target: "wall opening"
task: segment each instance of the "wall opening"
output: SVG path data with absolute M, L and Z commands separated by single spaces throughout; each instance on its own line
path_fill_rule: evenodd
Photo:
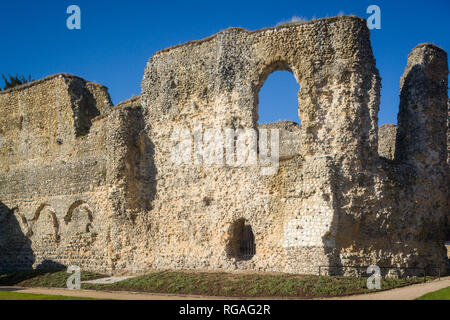
M 269 74 L 259 91 L 258 98 L 258 125 L 282 121 L 293 121 L 300 125 L 300 120 L 298 112 L 298 94 L 300 87 L 295 77 L 290 71 L 284 70 L 279 70 Z
M 80 235 L 78 234 L 90 233 L 92 230 L 93 215 L 88 204 L 81 200 L 77 200 L 70 206 L 66 215 L 64 218 L 66 228 L 69 233 L 75 234 Z
M 232 224 L 231 229 L 231 236 L 229 241 L 227 250 L 229 258 L 234 258 L 237 260 L 250 260 L 254 256 L 256 252 L 256 248 L 254 235 L 251 226 L 244 219 L 240 219 Z

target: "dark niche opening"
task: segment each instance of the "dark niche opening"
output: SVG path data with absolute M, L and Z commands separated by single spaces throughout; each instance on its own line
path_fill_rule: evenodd
M 256 251 L 255 238 L 252 229 L 251 225 L 246 223 L 245 219 L 238 219 L 231 227 L 231 238 L 230 238 L 227 250 L 229 258 L 234 258 L 237 260 L 249 260 L 255 255 Z

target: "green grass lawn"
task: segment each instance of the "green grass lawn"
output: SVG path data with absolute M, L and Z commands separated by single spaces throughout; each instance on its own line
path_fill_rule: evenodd
M 182 272 L 157 272 L 128 279 L 112 284 L 103 285 L 93 284 L 83 284 L 82 288 L 86 289 L 120 291 L 119 290 L 145 292 L 180 294 L 188 294 L 237 297 L 293 297 L 314 298 L 366 293 L 375 291 L 366 288 L 366 278 L 329 276 L 299 275 L 291 275 L 287 274 L 277 275 L 247 274 Z M 411 278 L 409 279 L 383 279 L 381 289 L 384 290 L 415 283 L 423 282 L 423 278 Z
M 166 271 L 164 272 L 155 272 L 121 281 L 116 283 L 103 285 L 82 283 L 82 289 L 118 291 L 131 291 L 169 294 L 189 294 L 213 296 L 246 297 L 295 297 L 308 298 L 327 297 L 366 293 L 376 291 L 367 289 L 366 284 L 367 278 L 335 276 L 299 275 L 283 274 L 276 275 L 260 274 L 248 274 L 217 272 L 198 272 Z M 67 279 L 71 275 L 63 271 L 52 271 L 35 270 L 31 271 L 22 271 L 0 274 L 0 286 L 47 287 L 65 288 Z M 423 282 L 423 278 L 396 279 L 392 278 L 382 279 L 381 290 L 385 290 L 397 287 Z M 88 272 L 81 272 L 82 281 L 102 278 L 106 275 Z
M 450 287 L 449 287 L 433 292 L 429 293 L 418 298 L 415 300 L 450 300 Z
M 73 297 L 56 295 L 50 295 L 34 294 L 22 293 L 6 291 L 0 291 L 0 300 L 96 300 L 94 299 L 77 297 Z

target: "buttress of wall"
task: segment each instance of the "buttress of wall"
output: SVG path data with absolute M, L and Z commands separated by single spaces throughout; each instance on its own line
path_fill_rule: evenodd
M 448 129 L 447 119 L 448 113 L 448 68 L 447 55 L 444 50 L 432 44 L 420 44 L 415 47 L 408 56 L 405 70 L 400 83 L 400 104 L 398 118 L 398 127 L 394 125 L 384 125 L 379 128 L 379 158 L 376 164 L 370 171 L 371 175 L 361 179 L 360 196 L 352 199 L 355 208 L 360 214 L 347 215 L 348 235 L 339 239 L 341 261 L 346 264 L 368 265 L 372 264 L 422 268 L 428 266 L 441 266 L 441 272 L 445 272 L 446 251 L 444 244 L 448 230 L 446 222 L 450 211 L 449 204 L 449 185 L 447 157 L 448 139 L 446 133 Z M 351 210 L 347 205 L 346 212 Z
M 106 223 L 99 223 L 105 220 L 106 198 L 107 158 L 106 151 L 107 141 L 105 120 L 95 118 L 107 112 L 112 107 L 106 88 L 74 76 L 59 74 L 0 93 L 0 109 L 2 116 L 0 123 L 0 136 L 2 144 L 0 150 L 0 169 L 1 233 L 0 244 L 2 248 L 0 256 L 2 268 L 13 268 L 26 269 L 32 267 L 50 268 L 73 263 L 92 269 L 106 269 Z
M 142 83 L 142 101 L 147 132 L 154 146 L 154 160 L 156 171 L 156 196 L 152 203 L 150 236 L 155 249 L 147 250 L 148 259 L 154 267 L 187 268 L 237 268 L 297 272 L 315 272 L 316 265 L 332 263 L 336 258 L 333 248 L 336 232 L 340 191 L 335 186 L 374 159 L 377 153 L 377 122 L 379 79 L 372 54 L 366 22 L 357 17 L 340 17 L 319 20 L 304 24 L 264 29 L 252 32 L 241 29 L 228 29 L 204 40 L 192 42 L 156 53 L 148 62 Z M 203 163 L 196 150 L 195 143 L 207 129 L 257 128 L 257 97 L 259 89 L 271 71 L 291 70 L 299 83 L 299 115 L 302 123 L 293 155 L 280 160 L 280 169 L 273 175 L 262 175 L 260 166 L 239 166 Z M 229 251 L 236 223 L 243 220 L 253 229 L 257 251 L 251 260 L 236 260 Z M 175 145 L 173 134 L 180 129 L 194 136 L 182 150 L 190 150 L 188 163 L 174 163 L 173 152 Z M 123 251 L 131 246 L 124 244 Z

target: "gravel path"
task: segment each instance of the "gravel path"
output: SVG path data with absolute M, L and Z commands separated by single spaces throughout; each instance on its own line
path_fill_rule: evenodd
M 163 294 L 143 293 L 139 293 L 124 291 L 115 291 L 111 292 L 107 291 L 83 290 L 72 290 L 60 288 L 29 288 L 5 286 L 0 286 L 0 291 L 12 291 L 22 293 L 24 293 L 54 295 L 59 295 L 75 297 L 82 297 L 100 299 L 129 300 L 200 300 L 209 299 L 220 300 L 220 297 L 187 296 L 179 295 Z
M 110 284 L 122 281 L 128 279 L 133 278 L 133 276 L 122 276 L 118 277 L 109 277 L 92 280 L 86 281 L 81 281 L 81 283 L 100 284 Z
M 426 294 L 431 292 L 445 288 L 450 286 L 450 277 L 444 277 L 439 280 L 432 281 L 390 290 L 367 294 L 358 295 L 343 297 L 330 298 L 329 300 L 413 300 Z

